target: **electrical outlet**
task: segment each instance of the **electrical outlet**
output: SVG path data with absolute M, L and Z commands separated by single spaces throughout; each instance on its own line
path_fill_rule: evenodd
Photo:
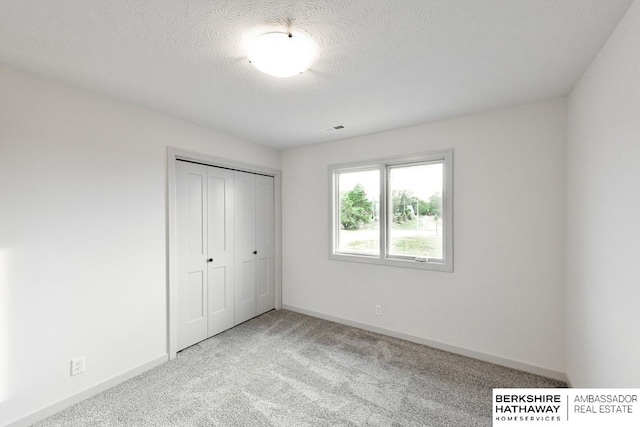
M 376 305 L 374 306 L 375 310 L 375 314 L 379 316 L 383 315 L 382 314 L 382 305 Z
M 75 358 L 71 360 L 70 368 L 70 375 L 73 376 L 83 373 L 85 370 L 85 356 L 80 356 L 82 357 Z

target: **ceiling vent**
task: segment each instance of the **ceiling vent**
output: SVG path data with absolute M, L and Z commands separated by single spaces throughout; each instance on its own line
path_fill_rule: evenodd
M 337 131 L 345 129 L 345 126 L 343 125 L 336 125 L 334 126 L 322 129 L 323 132 L 330 132 Z

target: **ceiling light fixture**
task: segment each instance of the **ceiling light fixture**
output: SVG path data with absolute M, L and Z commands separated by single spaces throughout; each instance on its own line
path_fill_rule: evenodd
M 297 35 L 295 37 L 290 33 L 273 32 L 260 35 L 251 41 L 248 46 L 247 57 L 251 64 L 259 70 L 267 74 L 277 77 L 289 77 L 303 72 L 310 67 L 313 55 L 313 46 L 311 40 L 305 37 Z

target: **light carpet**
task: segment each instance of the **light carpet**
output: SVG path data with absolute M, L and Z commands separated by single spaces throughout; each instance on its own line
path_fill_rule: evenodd
M 67 409 L 35 425 L 39 427 L 65 426 L 379 426 L 491 426 L 492 387 L 566 387 L 564 383 L 382 335 L 284 310 L 270 312 L 180 352 L 177 358 Z

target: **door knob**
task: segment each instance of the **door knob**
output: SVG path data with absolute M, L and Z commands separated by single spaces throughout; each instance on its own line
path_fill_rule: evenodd
M 254 256 L 256 253 L 257 255 L 257 251 L 253 251 Z
M 209 263 L 213 262 L 213 258 L 208 258 L 210 259 L 207 259 L 208 264 Z

